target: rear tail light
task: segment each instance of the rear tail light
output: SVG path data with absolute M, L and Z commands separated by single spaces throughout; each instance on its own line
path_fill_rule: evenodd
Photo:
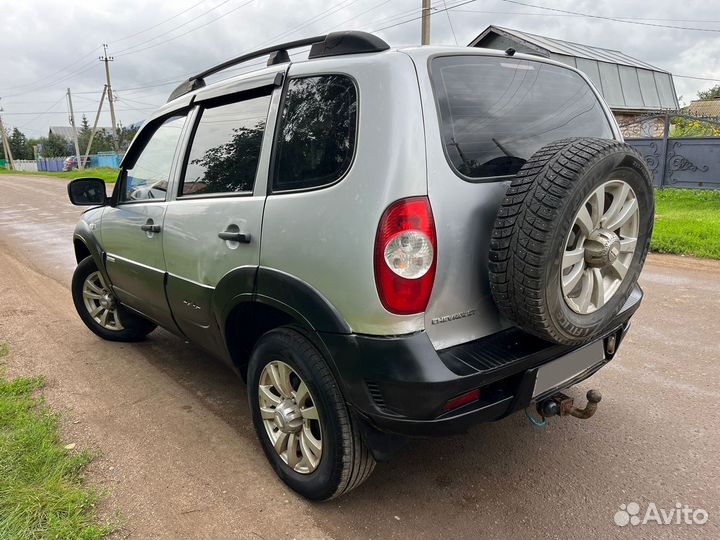
M 388 207 L 380 220 L 376 238 L 374 260 L 376 285 L 382 304 L 388 311 L 398 314 L 412 314 L 422 312 L 426 309 L 434 282 L 436 266 L 436 234 L 431 208 L 427 197 L 414 197 L 397 201 Z

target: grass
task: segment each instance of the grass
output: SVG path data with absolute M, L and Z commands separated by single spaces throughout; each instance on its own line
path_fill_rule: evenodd
M 99 167 L 95 168 L 89 168 L 81 171 L 79 170 L 75 170 L 64 172 L 23 172 L 13 171 L 2 168 L 0 168 L 0 174 L 31 175 L 37 175 L 72 179 L 82 177 L 92 177 L 99 178 L 109 183 L 115 183 L 119 170 L 114 168 L 106 167 Z
M 691 255 L 705 258 L 720 259 L 720 191 L 709 191 L 682 189 L 665 189 L 656 191 L 656 221 L 650 250 L 657 252 Z
M 83 486 L 82 472 L 91 459 L 90 453 L 67 450 L 59 440 L 59 417 L 48 408 L 41 397 L 34 397 L 44 384 L 42 377 L 19 377 L 9 381 L 0 370 L 0 538 L 47 539 L 100 539 L 112 533 L 110 525 L 100 523 L 95 513 L 95 504 L 99 496 L 93 489 Z M 7 344 L 0 343 L 0 359 L 8 354 Z

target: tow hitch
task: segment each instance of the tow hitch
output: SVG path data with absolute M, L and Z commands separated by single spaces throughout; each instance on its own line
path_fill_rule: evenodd
M 574 406 L 573 398 L 559 392 L 537 404 L 537 410 L 540 415 L 545 418 L 555 416 L 565 416 L 569 415 L 581 419 L 588 419 L 594 415 L 602 398 L 601 393 L 597 390 L 592 389 L 587 392 L 587 406 L 583 409 Z

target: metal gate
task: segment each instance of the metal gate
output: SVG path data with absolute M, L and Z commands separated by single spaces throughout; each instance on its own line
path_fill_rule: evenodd
M 665 124 L 662 138 L 626 138 L 625 142 L 636 149 L 644 158 L 652 171 L 654 185 L 659 188 L 668 187 L 700 189 L 720 189 L 720 137 L 691 137 L 669 138 L 671 118 L 677 117 L 703 121 L 720 127 L 720 123 L 712 120 L 679 114 L 654 115 L 654 118 L 664 118 Z M 647 116 L 637 121 L 646 121 L 652 117 Z

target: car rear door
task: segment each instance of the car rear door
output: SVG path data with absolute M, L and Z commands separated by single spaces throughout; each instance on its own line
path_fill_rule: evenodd
M 263 211 L 267 189 L 267 174 L 270 157 L 275 113 L 280 96 L 280 89 L 273 74 L 266 74 L 253 81 L 245 81 L 231 94 L 204 96 L 201 91 L 196 99 L 195 125 L 181 165 L 177 190 L 167 208 L 163 236 L 163 245 L 168 276 L 166 294 L 178 327 L 194 342 L 222 355 L 224 348 L 221 329 L 213 312 L 213 297 L 240 294 L 252 295 L 256 271 L 259 263 Z
M 131 154 L 124 164 L 119 179 L 119 183 L 113 196 L 114 203 L 104 210 L 101 226 L 102 241 L 107 255 L 107 270 L 116 295 L 121 303 L 139 312 L 148 318 L 169 329 L 176 330 L 164 292 L 165 264 L 162 247 L 163 221 L 167 205 L 167 192 L 172 179 L 178 146 L 186 121 L 185 113 L 162 118 L 143 128 L 139 148 L 134 142 Z

